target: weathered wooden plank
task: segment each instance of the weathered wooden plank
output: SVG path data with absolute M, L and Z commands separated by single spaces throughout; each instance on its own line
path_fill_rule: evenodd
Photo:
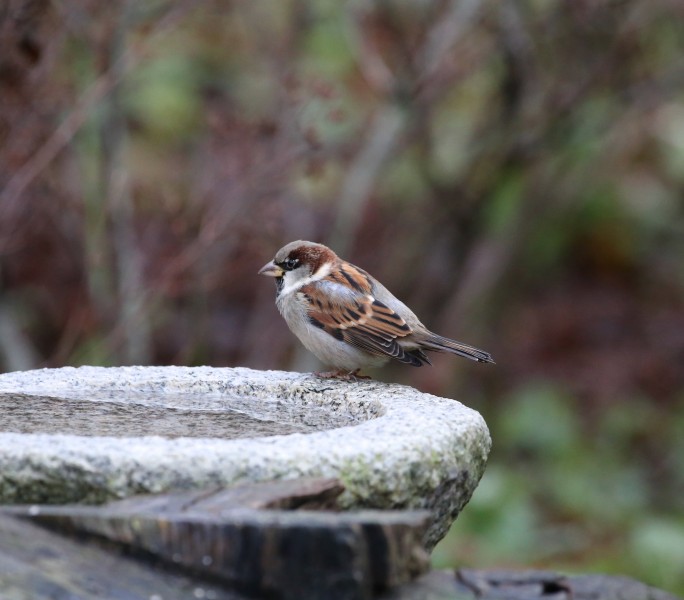
M 370 598 L 374 590 L 401 584 L 426 571 L 429 565 L 429 558 L 421 543 L 428 516 L 425 511 L 366 511 L 358 513 L 334 513 L 310 511 L 269 511 L 246 509 L 233 509 L 224 513 L 220 519 L 180 513 L 159 515 L 109 513 L 106 508 L 82 507 L 43 507 L 23 517 L 59 530 L 99 536 L 133 549 L 151 554 L 169 564 L 179 565 L 201 575 L 216 577 L 242 591 L 285 598 L 303 598 L 313 590 L 323 593 L 340 593 L 342 598 Z
M 679 600 L 676 596 L 624 576 L 590 575 L 567 575 L 551 571 L 527 570 L 495 570 L 461 569 L 457 571 L 433 571 L 408 584 L 395 588 L 380 595 L 378 600 Z
M 176 514 L 180 513 L 219 516 L 225 511 L 238 508 L 294 510 L 298 509 L 321 510 L 335 510 L 339 508 L 336 501 L 339 495 L 344 491 L 344 487 L 337 478 L 301 478 L 297 479 L 244 484 L 228 488 L 217 488 L 206 490 L 178 491 L 152 495 L 141 495 L 106 504 L 108 510 L 124 513 L 167 514 Z
M 160 569 L 148 564 L 143 564 L 102 548 L 95 544 L 83 544 L 54 533 L 27 521 L 0 515 L 0 599 L 7 600 L 99 600 L 113 598 L 119 600 L 186 600 L 190 598 L 202 598 L 218 600 L 241 600 L 237 593 L 227 591 L 217 584 Z
M 43 506 L 7 507 L 1 510 L 20 518 L 28 519 L 62 532 L 104 539 L 145 556 L 152 556 L 168 565 L 222 581 L 233 588 L 252 595 L 289 599 L 312 598 L 371 598 L 375 591 L 407 582 L 429 569 L 429 558 L 422 542 L 429 516 L 426 511 L 367 511 L 354 513 L 302 510 L 271 510 L 267 507 L 332 506 L 343 488 L 337 480 L 275 481 L 230 489 L 174 493 L 133 498 L 103 506 Z

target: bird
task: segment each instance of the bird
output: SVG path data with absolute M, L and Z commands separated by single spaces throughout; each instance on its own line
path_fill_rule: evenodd
M 366 379 L 370 377 L 359 374 L 362 369 L 380 367 L 391 360 L 417 367 L 431 363 L 425 351 L 452 353 L 481 363 L 495 363 L 490 353 L 434 333 L 423 324 L 411 309 L 393 295 L 386 287 L 364 270 L 338 257 L 335 252 L 323 244 L 308 241 L 298 240 L 289 243 L 277 251 L 274 258 L 257 271 L 259 275 L 274 277 L 276 287 L 276 305 L 289 328 L 308 350 L 332 370 L 314 373 L 323 378 Z

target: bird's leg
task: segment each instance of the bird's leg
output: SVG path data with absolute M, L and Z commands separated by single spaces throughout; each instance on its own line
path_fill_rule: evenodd
M 373 379 L 369 376 L 367 375 L 363 375 L 359 374 L 360 368 L 349 373 L 349 377 L 353 379 L 360 380 L 368 380 Z
M 315 376 L 326 379 L 331 379 L 342 378 L 346 375 L 349 375 L 346 371 L 338 369 L 338 370 L 319 372 L 318 371 L 313 373 Z
M 359 375 L 360 368 L 353 371 L 348 371 L 341 369 L 331 371 L 321 372 L 315 372 L 314 375 L 326 379 L 338 379 L 350 381 L 355 381 L 365 379 L 371 379 L 371 377 L 366 375 Z

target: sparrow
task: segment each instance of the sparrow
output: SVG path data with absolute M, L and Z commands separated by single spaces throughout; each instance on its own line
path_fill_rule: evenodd
M 274 258 L 259 270 L 257 274 L 274 277 L 276 285 L 276 305 L 289 328 L 310 352 L 335 370 L 316 374 L 323 377 L 355 379 L 365 377 L 358 374 L 361 369 L 381 366 L 391 360 L 418 367 L 430 363 L 425 351 L 448 352 L 480 362 L 494 363 L 489 353 L 431 332 L 405 304 L 399 300 L 378 281 L 362 269 L 338 257 L 334 251 L 322 244 L 299 240 L 287 244 L 277 252 Z

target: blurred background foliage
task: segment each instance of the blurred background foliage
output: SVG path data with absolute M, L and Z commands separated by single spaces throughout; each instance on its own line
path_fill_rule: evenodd
M 434 555 L 435 565 L 534 566 L 627 574 L 684 595 L 684 4 L 678 0 L 412 0 L 355 1 L 309 0 L 251 1 L 5 0 L 0 7 L 0 368 L 5 371 L 66 365 L 176 364 L 312 370 L 316 366 L 289 333 L 274 307 L 272 283 L 254 274 L 282 244 L 297 238 L 322 241 L 377 276 L 438 332 L 492 351 L 496 367 L 437 356 L 431 369 L 386 368 L 375 376 L 462 400 L 485 415 L 495 441 L 489 467 L 473 499 Z

